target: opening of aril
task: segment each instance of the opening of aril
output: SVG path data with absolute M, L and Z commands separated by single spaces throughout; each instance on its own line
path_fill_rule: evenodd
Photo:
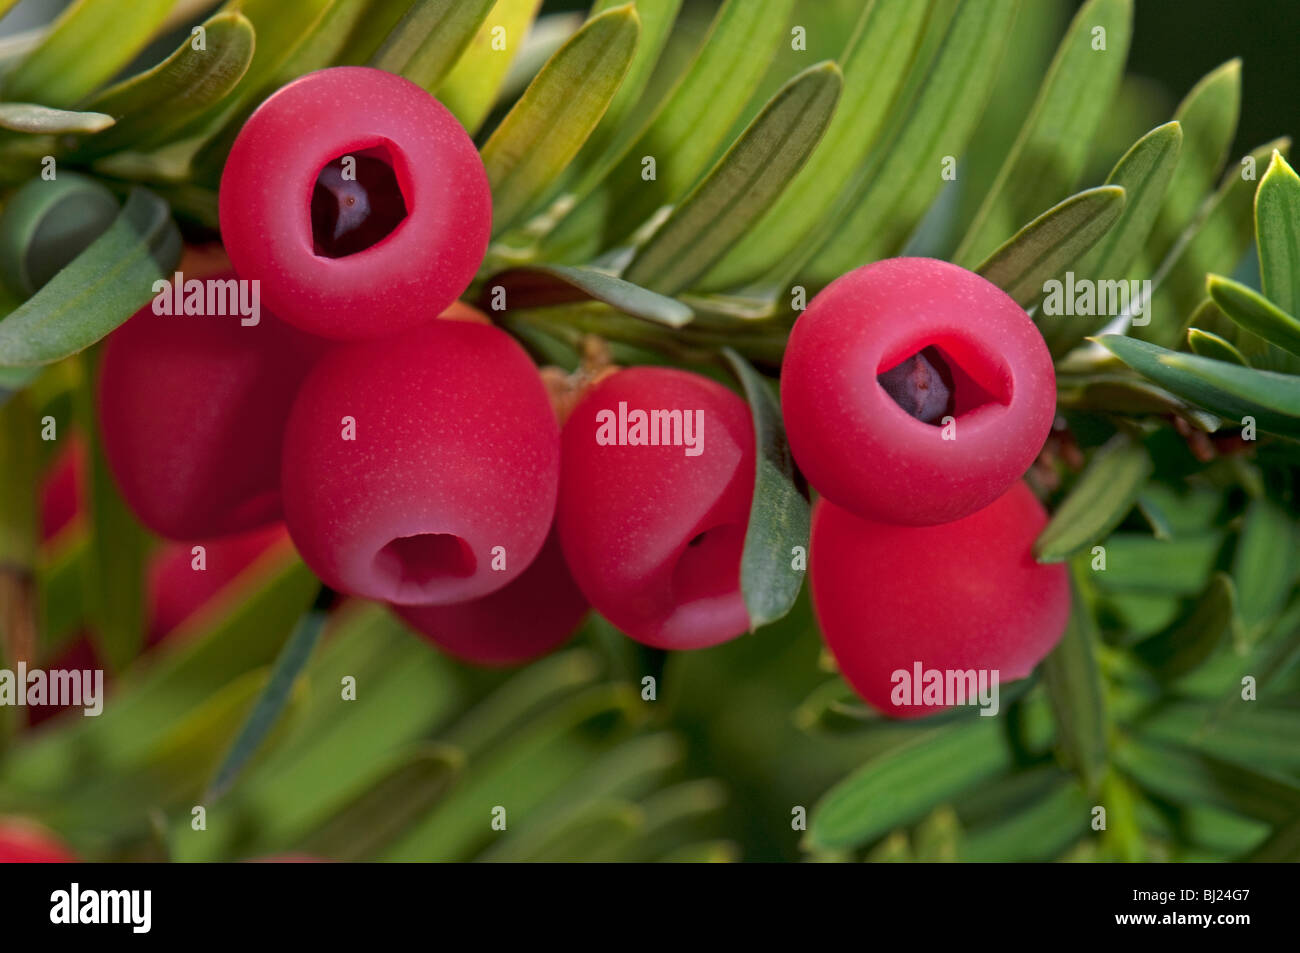
M 387 150 L 381 146 L 338 157 L 325 166 L 318 175 L 311 198 L 311 221 L 315 254 L 322 257 L 339 258 L 358 253 L 380 242 L 394 231 L 407 216 L 407 207 Z
M 728 523 L 700 532 L 690 540 L 674 568 L 672 581 L 674 596 L 679 603 L 683 603 L 724 596 L 734 590 L 738 580 L 740 555 L 744 537 L 743 528 Z
M 959 417 L 987 404 L 1001 402 L 980 385 L 961 365 L 937 346 L 928 346 L 878 375 L 877 380 L 889 396 L 909 415 L 928 424 L 939 425 L 946 416 Z
M 460 537 L 450 534 L 435 534 L 429 533 L 395 538 L 385 545 L 375 557 L 375 564 L 378 571 L 409 585 L 422 586 L 439 579 L 468 577 L 475 572 L 476 560 L 468 544 Z

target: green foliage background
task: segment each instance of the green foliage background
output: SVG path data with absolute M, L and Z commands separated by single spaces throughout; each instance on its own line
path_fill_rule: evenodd
M 34 296 L 6 301 L 0 328 L 0 552 L 5 665 L 30 633 L 43 660 L 87 630 L 114 671 L 115 693 L 103 718 L 68 718 L 29 736 L 0 708 L 0 812 L 37 816 L 93 859 L 233 859 L 299 850 L 342 859 L 1015 860 L 1295 859 L 1300 837 L 1300 599 L 1296 598 L 1295 439 L 1300 433 L 1300 181 L 1286 164 L 1287 138 L 1238 146 L 1243 84 L 1258 47 L 1187 89 L 1163 90 L 1124 69 L 1135 17 L 1131 0 L 1091 0 L 1080 8 L 1046 0 L 761 0 L 597 2 L 588 19 L 551 16 L 505 59 L 486 42 L 492 25 L 521 38 L 539 11 L 536 0 L 242 0 L 208 19 L 208 51 L 189 52 L 187 24 L 209 13 L 202 3 L 78 1 L 54 28 L 3 54 L 0 182 L 11 191 L 52 155 L 128 197 L 117 224 Z M 95 343 L 140 306 L 180 254 L 172 219 L 191 240 L 212 236 L 221 163 L 240 124 L 262 98 L 294 76 L 333 63 L 369 63 L 406 74 L 449 105 L 479 141 L 496 203 L 494 243 L 470 297 L 508 289 L 503 325 L 546 361 L 573 368 L 589 333 L 611 342 L 619 361 L 681 363 L 745 386 L 764 445 L 743 581 L 758 631 L 714 650 L 666 655 L 645 651 L 593 618 L 571 649 L 512 673 L 475 672 L 433 653 L 380 608 L 352 603 L 326 620 L 310 608 L 316 584 L 292 552 L 272 552 L 163 651 L 141 656 L 141 567 L 152 542 L 125 510 L 95 452 L 89 525 L 55 549 L 36 544 L 35 487 L 52 454 L 33 422 L 48 414 L 91 435 Z M 1035 553 L 1070 565 L 1077 599 L 1066 639 L 992 720 L 961 711 L 907 724 L 881 720 L 856 702 L 823 656 L 807 597 L 763 554 L 806 540 L 807 522 L 770 396 L 798 285 L 809 293 L 849 267 L 903 252 L 943 256 L 983 273 L 1032 311 L 1057 360 L 1061 412 L 1069 426 L 1029 477 L 1055 514 Z M 1043 283 L 1069 270 L 1097 279 L 1152 278 L 1154 321 L 1089 342 L 1102 323 L 1039 314 Z M 1191 12 L 1163 12 L 1166 31 L 1197 25 Z M 357 701 L 338 702 L 342 676 L 358 678 Z M 510 812 L 506 835 L 487 826 L 494 805 Z M 1254 418 L 1259 438 L 1238 446 L 1243 417 Z M 208 808 L 207 831 L 190 829 L 194 804 Z M 939 176 L 944 156 L 960 157 L 956 181 Z M 644 676 L 658 677 L 658 700 L 641 700 Z M 791 49 L 791 26 L 806 28 L 807 50 Z M 1241 701 L 1244 675 L 1255 678 L 1258 701 Z M 644 155 L 657 159 L 653 184 L 639 177 Z M 1152 43 L 1150 19 L 1139 19 L 1137 43 Z M 1106 807 L 1106 830 L 1091 828 L 1094 807 Z

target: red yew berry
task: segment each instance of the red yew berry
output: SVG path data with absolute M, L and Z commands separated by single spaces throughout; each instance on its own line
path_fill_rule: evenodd
M 87 463 L 85 442 L 80 435 L 73 434 L 54 458 L 41 484 L 40 497 L 41 538 L 44 543 L 50 541 L 79 519 L 84 512 L 86 468 Z
M 898 258 L 875 263 L 842 276 L 817 295 L 794 325 L 786 351 L 780 379 L 783 415 L 793 456 L 812 485 L 830 501 L 863 517 L 894 523 L 926 525 L 960 519 L 997 499 L 1033 462 L 1049 433 L 1055 411 L 1055 379 L 1050 355 L 1036 327 L 1014 300 L 984 278 L 947 262 L 918 258 Z
M 810 557 L 812 596 L 823 635 L 845 678 L 862 698 L 887 716 L 919 717 L 937 710 L 927 704 L 896 704 L 893 692 L 905 683 L 896 671 L 911 677 L 916 670 L 997 672 L 1000 684 L 1027 676 L 1062 636 L 1069 611 L 1069 584 L 1065 566 L 1037 564 L 1030 547 L 1048 519 L 1043 508 L 1025 484 L 1019 480 L 994 503 L 963 519 L 933 526 L 913 527 L 862 519 L 822 498 L 814 508 Z
M 541 549 L 554 515 L 559 466 L 558 427 L 536 368 L 515 340 L 497 328 L 466 321 L 437 320 L 390 338 L 338 347 L 315 367 L 302 387 L 285 432 L 282 478 L 287 526 L 304 560 L 328 585 L 346 593 L 399 604 L 447 604 L 475 598 L 501 588 L 521 574 Z
M 148 305 L 108 337 L 100 371 L 98 408 L 105 454 L 125 500 L 145 526 L 166 537 L 181 540 L 211 538 L 252 529 L 280 519 L 279 462 L 284 423 L 301 380 L 326 345 L 262 312 L 257 323 L 246 325 L 239 315 L 195 314 L 156 314 Z M 211 280 L 232 280 L 229 273 Z
M 0 818 L 0 863 L 70 863 L 78 860 L 68 848 L 42 827 L 22 819 L 14 818 Z
M 486 666 L 520 665 L 553 651 L 569 639 L 590 607 L 568 571 L 556 532 L 552 532 L 536 559 L 510 584 L 492 593 L 463 603 L 441 606 L 395 606 L 395 612 L 424 638 L 443 651 L 469 663 Z
M 580 588 L 598 611 L 635 640 L 664 649 L 688 649 L 714 645 L 741 634 L 749 625 L 740 587 L 740 563 L 755 479 L 754 433 L 750 413 L 744 401 L 722 385 L 692 373 L 657 367 L 637 367 L 610 374 L 594 385 L 572 411 L 562 434 L 563 462 L 557 518 L 565 556 Z
M 145 645 L 152 647 L 167 639 L 200 610 L 209 606 L 218 598 L 265 554 L 272 549 L 292 550 L 284 524 L 277 523 L 261 529 L 208 541 L 165 544 L 151 555 L 147 569 L 146 581 L 148 614 Z M 194 553 L 195 546 L 203 546 L 201 556 Z M 201 568 L 196 568 L 196 561 L 201 558 Z
M 435 317 L 466 288 L 483 259 L 491 229 L 491 196 L 484 168 L 472 141 L 451 113 L 424 90 L 400 76 L 370 67 L 334 67 L 305 75 L 275 92 L 252 114 L 236 138 L 224 168 L 219 197 L 221 230 L 235 269 L 243 278 L 260 280 L 267 307 L 304 330 L 339 340 L 372 337 L 394 332 Z

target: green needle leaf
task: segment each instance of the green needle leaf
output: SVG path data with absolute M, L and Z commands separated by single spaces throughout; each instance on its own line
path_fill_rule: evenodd
M 1061 408 L 1133 416 L 1176 414 L 1203 432 L 1213 432 L 1219 428 L 1220 422 L 1218 418 L 1201 410 L 1146 380 L 1124 374 L 1102 375 L 1079 384 L 1061 384 L 1058 389 L 1058 404 Z
M 635 256 L 624 275 L 629 281 L 672 294 L 688 287 L 731 247 L 772 204 L 815 148 L 836 107 L 843 79 L 835 63 L 826 62 L 806 69 L 779 90 L 703 180 L 692 190 Z
M 451 70 L 437 87 L 430 89 L 472 135 L 477 132 L 492 110 L 511 65 L 520 49 L 541 4 L 541 0 L 498 0 L 495 4 Z
M 1097 452 L 1038 538 L 1034 547 L 1034 555 L 1040 563 L 1058 562 L 1103 540 L 1127 515 L 1153 471 L 1153 463 L 1146 447 L 1124 434 L 1119 434 Z
M 465 756 L 458 749 L 437 743 L 427 743 L 403 758 L 304 840 L 302 850 L 307 854 L 339 861 L 360 861 L 376 854 L 398 837 L 403 830 L 431 810 L 464 769 Z
M 1241 61 L 1233 58 L 1201 79 L 1188 93 L 1177 108 L 1173 117 L 1182 127 L 1184 139 L 1179 158 L 1166 192 L 1144 255 L 1151 265 L 1158 263 L 1171 249 L 1184 229 L 1192 222 L 1206 194 L 1213 188 L 1227 157 L 1237 127 L 1241 97 Z
M 121 496 L 109 467 L 98 431 L 92 426 L 85 426 L 91 444 L 89 481 L 91 550 L 87 565 L 86 589 L 87 617 L 94 642 L 101 655 L 115 671 L 121 671 L 140 653 L 145 625 L 145 565 L 150 542 L 147 534 Z M 82 420 L 93 420 L 90 389 L 80 391 Z
M 766 381 L 739 355 L 729 348 L 723 348 L 723 354 L 745 391 L 752 413 L 755 433 L 757 470 L 750 515 L 741 560 L 741 585 L 752 631 L 785 616 L 793 606 L 803 581 L 804 572 L 792 568 L 795 546 L 807 553 L 810 527 L 809 503 L 797 487 L 795 468 L 786 438 L 779 406 Z
M 327 612 L 319 604 L 303 616 L 276 660 L 270 678 L 211 783 L 204 799 L 209 804 L 215 803 L 230 789 L 270 732 L 288 702 L 294 685 L 309 660 L 326 622 Z
M 123 148 L 138 146 L 147 133 L 152 139 L 182 125 L 217 104 L 236 87 L 245 74 L 253 58 L 254 36 L 252 23 L 239 13 L 221 13 L 204 22 L 205 49 L 195 50 L 190 37 L 166 60 L 149 70 L 122 81 L 91 99 L 86 106 L 117 118 L 116 128 L 84 143 L 77 151 L 78 160 L 87 160 Z
M 658 861 L 664 863 L 734 863 L 739 861 L 741 856 L 741 848 L 734 842 L 723 840 L 714 840 L 691 844 L 676 848 L 664 854 Z
M 1117 225 L 1094 250 L 1080 269 L 1098 277 L 1121 276 L 1144 247 L 1177 167 L 1183 141 L 1182 129 L 1178 122 L 1173 121 L 1157 127 L 1139 139 L 1119 161 L 1109 175 L 1106 184 L 1123 187 L 1126 195 L 1125 208 Z
M 37 483 L 41 472 L 41 447 L 37 427 L 31 426 L 37 412 L 36 402 L 28 395 L 24 395 L 0 408 L 0 451 L 3 455 L 4 467 L 0 472 L 0 547 L 0 564 L 7 584 L 14 576 L 25 575 L 36 563 L 40 533 Z M 0 644 L 0 650 L 7 662 L 14 662 L 6 650 L 14 644 L 7 620 L 4 642 Z M 6 588 L 5 603 L 8 620 L 25 611 L 12 603 Z
M 1193 327 L 1188 329 L 1188 344 L 1192 352 L 1203 357 L 1234 363 L 1244 367 L 1249 365 L 1247 360 L 1233 344 L 1216 334 Z
M 1233 563 L 1232 572 L 1239 597 L 1240 614 L 1250 640 L 1280 612 L 1297 578 L 1297 534 L 1294 519 L 1287 509 L 1267 498 L 1252 500 L 1247 507 Z
M 706 290 L 733 288 L 768 277 L 770 269 L 794 255 L 835 216 L 835 204 L 844 202 L 890 116 L 915 60 L 933 4 L 891 0 L 868 2 L 840 60 L 844 75 L 844 87 L 839 104 L 816 149 L 775 202 L 713 267 L 699 286 Z
M 1185 617 L 1169 628 L 1143 641 L 1134 647 L 1135 654 L 1162 678 L 1173 679 L 1190 672 L 1209 658 L 1231 632 L 1236 616 L 1236 593 L 1231 579 L 1226 573 L 1214 573 L 1208 587 Z
M 1020 804 L 984 827 L 967 830 L 958 859 L 964 862 L 987 862 L 998 863 L 1047 860 L 1065 850 L 1073 841 L 1090 833 L 1086 822 L 1093 802 L 1069 777 L 1054 771 L 1054 783 L 1046 793 L 1027 804 Z
M 362 13 L 349 24 L 348 34 L 332 61 L 335 65 L 366 65 L 385 42 L 414 4 L 415 0 L 358 0 Z
M 634 119 L 635 111 L 641 107 L 640 100 L 647 87 L 673 28 L 682 0 L 636 0 L 636 12 L 641 24 L 640 37 L 631 63 L 624 78 L 599 123 L 556 184 L 556 191 L 566 190 L 578 196 L 585 195 L 600 182 L 640 131 Z M 604 12 L 620 4 L 621 0 L 600 0 L 593 6 L 593 15 Z
M 32 365 L 49 363 L 74 354 L 106 336 L 152 298 L 154 282 L 170 274 L 180 257 L 181 240 L 166 203 L 146 189 L 134 188 L 114 224 L 69 265 L 53 277 L 38 293 L 0 322 L 0 365 Z
M 368 65 L 402 75 L 427 90 L 434 90 L 449 73 L 486 18 L 493 5 L 493 0 L 418 0 L 405 15 L 372 57 Z
M 725 0 L 695 61 L 637 140 L 607 176 L 604 184 L 581 202 L 542 243 L 543 257 L 573 262 L 592 258 L 602 249 L 621 244 L 659 208 L 676 201 L 689 190 L 712 159 L 757 86 L 779 43 L 788 37 L 787 26 L 794 0 Z M 644 178 L 646 158 L 654 161 L 654 178 Z
M 1115 751 L 1116 759 L 1139 786 L 1163 799 L 1186 805 L 1210 804 L 1273 824 L 1289 823 L 1300 811 L 1300 788 L 1293 780 L 1193 752 L 1182 747 L 1151 744 L 1127 738 Z
M 503 286 L 512 310 L 524 308 L 543 307 L 587 300 L 601 301 L 623 313 L 672 328 L 684 327 L 692 321 L 694 314 L 691 308 L 675 299 L 641 287 L 626 280 L 592 269 L 558 265 L 535 265 L 510 269 L 500 273 L 489 282 L 489 286 Z
M 476 859 L 483 862 L 504 863 L 568 863 L 607 860 L 609 853 L 646 830 L 645 812 L 638 806 L 621 800 L 587 802 L 566 816 L 538 829 L 537 825 L 530 825 L 523 834 L 504 840 L 488 849 Z
M 138 0 L 125 4 L 115 0 L 77 0 L 60 15 L 42 42 L 25 57 L 5 79 L 3 87 L 4 98 L 13 101 L 30 101 L 63 108 L 74 106 L 127 65 L 166 21 L 175 0 Z
M 612 101 L 632 61 L 640 29 L 634 5 L 629 3 L 605 12 L 589 21 L 552 56 L 483 147 L 482 157 L 493 193 L 493 234 L 500 234 L 536 208 L 547 189 L 575 155 Z
M 1188 745 L 1209 755 L 1247 766 L 1257 766 L 1291 772 L 1300 767 L 1300 746 L 1294 743 L 1300 735 L 1300 711 L 1284 707 L 1260 707 L 1254 702 L 1242 702 L 1239 685 L 1235 685 L 1223 710 L 1218 711 L 1212 706 L 1194 702 L 1165 701 L 1142 716 L 1137 724 L 1142 738 L 1159 742 Z
M 1132 30 L 1132 0 L 1089 0 L 1077 13 L 1059 47 L 1031 111 L 972 224 L 952 260 L 968 268 L 979 262 L 1038 210 L 1067 194 L 1079 177 L 1091 147 L 1094 133 L 1108 110 L 1123 72 Z M 1104 49 L 1096 48 L 1100 37 L 1104 35 Z
M 1206 296 L 1192 313 L 1186 322 L 1189 329 L 1193 327 L 1214 333 L 1235 345 L 1238 337 L 1250 337 L 1242 333 L 1212 299 Z
M 979 782 L 994 776 L 1010 767 L 1011 756 L 997 719 L 979 716 L 928 733 L 872 759 L 830 789 L 814 807 L 807 839 L 813 849 L 853 848 L 864 844 L 901 824 L 908 823 Z
M 896 252 L 907 240 L 944 185 L 941 173 L 945 158 L 960 155 L 976 126 L 993 87 L 1018 5 L 1017 0 L 965 0 L 957 9 L 932 68 L 908 108 L 906 121 L 888 147 L 884 161 L 846 219 L 810 261 L 804 281 L 819 288 L 850 269 Z
M 1183 338 L 1182 318 L 1198 308 L 1205 296 L 1205 276 L 1207 272 L 1231 272 L 1250 247 L 1253 229 L 1252 208 L 1255 190 L 1255 179 L 1242 174 L 1265 163 L 1274 150 L 1287 151 L 1290 141 L 1283 139 L 1256 149 L 1243 162 L 1230 168 L 1217 191 L 1203 204 L 1197 217 L 1183 232 L 1152 278 L 1157 291 L 1148 306 L 1149 324 L 1134 328 L 1133 335 L 1169 348 Z M 1253 352 L 1240 339 L 1237 345 L 1249 356 Z M 1258 351 L 1264 348 L 1262 342 L 1256 342 Z
M 424 749 L 417 743 L 458 715 L 470 700 L 470 687 L 461 681 L 465 672 L 412 636 L 392 614 L 377 605 L 344 607 L 332 617 L 328 632 L 294 691 L 301 698 L 299 730 L 293 730 L 286 716 L 279 723 L 288 729 L 284 745 L 268 746 L 239 782 L 239 794 L 209 812 L 209 826 L 244 821 L 257 827 L 269 850 L 300 843 L 397 764 Z M 185 832 L 186 859 L 214 859 L 224 852 L 201 833 L 193 837 Z M 339 686 L 345 676 L 354 677 L 361 689 L 355 700 L 340 705 Z M 340 751 L 347 752 L 346 770 L 340 770 Z
M 1064 273 L 1111 229 L 1119 219 L 1125 206 L 1125 190 L 1119 187 L 1103 186 L 1079 193 L 1038 216 L 995 251 L 976 271 L 1005 291 L 1023 307 L 1028 308 L 1043 296 L 1046 282 Z M 1037 320 L 1041 323 L 1048 319 L 1040 314 Z
M 466 777 L 438 806 L 375 859 L 394 861 L 469 859 L 494 837 L 486 825 L 479 824 L 485 805 L 498 804 L 501 790 L 510 791 L 509 816 L 512 826 L 525 824 L 553 795 L 576 777 L 591 761 L 590 747 L 573 742 L 584 726 L 624 724 L 637 717 L 644 703 L 625 685 L 597 685 L 565 700 L 561 705 L 539 715 L 467 772 Z
M 504 742 L 539 714 L 578 689 L 591 685 L 601 673 L 599 664 L 592 654 L 584 650 L 574 650 L 547 657 L 519 672 L 478 703 L 444 734 L 444 740 L 454 745 L 472 760 L 490 752 L 494 746 Z
M 1216 532 L 1204 532 L 1164 541 L 1145 534 L 1114 533 L 1105 541 L 1107 571 L 1096 573 L 1094 578 L 1098 586 L 1109 591 L 1135 592 L 1194 596 L 1202 592 L 1224 542 L 1224 534 Z
M 162 809 L 193 803 L 200 796 L 202 779 L 210 774 L 231 742 L 235 729 L 252 708 L 267 677 L 266 671 L 254 671 L 222 685 L 177 721 L 166 725 L 164 734 L 127 773 L 115 775 L 114 781 L 125 789 L 125 803 L 117 809 L 119 817 L 99 818 L 106 826 L 119 828 L 146 810 L 139 800 L 142 792 L 148 791 L 149 805 Z
M 1207 275 L 1206 285 L 1211 298 L 1233 322 L 1243 329 L 1295 355 L 1300 355 L 1300 321 L 1276 307 L 1270 301 L 1246 286 L 1218 275 Z
M 1154 128 L 1134 144 L 1110 172 L 1106 185 L 1122 187 L 1126 193 L 1124 207 L 1116 222 L 1074 269 L 1081 277 L 1097 282 L 1126 278 L 1130 265 L 1142 252 L 1177 164 L 1182 142 L 1181 128 L 1176 121 Z M 1103 315 L 1093 319 L 1077 316 L 1058 321 L 1048 321 L 1040 314 L 1038 322 L 1053 355 L 1059 357 L 1080 344 L 1083 337 L 1101 327 L 1106 319 Z
M 89 757 L 111 774 L 139 762 L 198 701 L 213 695 L 229 682 L 269 664 L 320 585 L 287 544 L 266 561 L 258 561 L 271 572 L 256 575 L 248 587 L 240 587 L 238 600 L 217 623 L 207 611 L 185 623 L 186 633 L 177 635 L 176 648 L 155 658 L 149 666 L 129 668 L 116 684 L 113 700 L 100 717 L 78 720 L 74 731 L 52 733 L 0 763 L 0 784 L 9 785 L 16 776 L 38 776 L 59 787 L 84 784 L 84 767 Z M 108 539 L 109 556 L 98 557 L 106 567 L 117 557 Z M 133 637 L 140 638 L 138 624 Z
M 816 687 L 794 710 L 792 718 L 796 726 L 803 732 L 825 732 L 829 733 L 858 732 L 883 725 L 885 720 L 878 712 L 861 702 L 842 678 L 837 676 Z
M 1258 248 L 1263 292 L 1282 311 L 1292 314 L 1300 313 L 1300 179 L 1279 151 L 1274 151 L 1269 166 L 1258 187 L 1255 200 L 1256 239 Z
M 26 103 L 12 103 L 0 103 L 0 128 L 23 133 L 60 135 L 67 134 L 95 134 L 114 125 L 113 117 L 100 112 L 88 111 L 73 111 Z
M 39 366 L 31 367 L 0 367 L 0 408 L 14 395 L 21 391 L 29 385 L 40 375 L 44 368 Z
M 82 535 L 38 562 L 37 569 L 37 584 L 40 607 L 41 640 L 43 647 L 57 651 L 69 646 L 84 624 L 87 598 L 86 587 L 86 573 L 92 571 L 89 540 Z
M 1043 662 L 1043 675 L 1049 700 L 1058 727 L 1057 745 L 1062 761 L 1076 772 L 1089 792 L 1097 792 L 1106 768 L 1107 758 L 1107 725 L 1102 693 L 1102 683 L 1096 655 L 1098 636 L 1092 608 L 1082 597 L 1076 568 L 1069 624 L 1061 641 Z
M 254 110 L 277 89 L 301 75 L 331 65 L 351 36 L 350 22 L 361 16 L 360 0 L 300 0 L 287 5 L 280 0 L 239 0 L 238 11 L 251 22 L 257 36 L 251 63 L 233 94 L 189 122 L 159 134 L 162 140 L 199 137 L 207 140 L 190 162 L 190 181 L 216 189 L 235 139 Z
M 1246 862 L 1265 863 L 1291 863 L 1300 862 L 1300 811 L 1295 818 L 1289 822 L 1280 826 L 1266 841 L 1242 860 Z
M 0 274 L 8 288 L 23 299 L 31 296 L 110 228 L 121 212 L 121 205 L 111 191 L 100 182 L 75 172 L 64 171 L 51 181 L 36 176 L 8 196 L 0 220 Z
M 1143 341 L 1119 335 L 1105 335 L 1097 340 L 1127 365 L 1166 389 L 1232 422 L 1240 422 L 1246 416 L 1254 417 L 1260 428 L 1284 435 L 1300 435 L 1300 378 L 1290 375 L 1246 368 L 1202 357 L 1174 352 Z

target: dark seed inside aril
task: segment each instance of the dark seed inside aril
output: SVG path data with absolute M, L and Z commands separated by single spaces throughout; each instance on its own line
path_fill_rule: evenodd
M 927 423 L 934 423 L 952 411 L 952 388 L 950 372 L 943 359 L 934 348 L 927 348 L 878 376 L 879 383 L 901 408 L 915 418 Z
M 394 231 L 408 213 L 393 169 L 383 159 L 362 154 L 355 156 L 354 176 L 345 177 L 344 157 L 334 160 L 320 172 L 312 195 L 311 215 L 315 255 L 332 258 L 340 258 L 368 249 Z

